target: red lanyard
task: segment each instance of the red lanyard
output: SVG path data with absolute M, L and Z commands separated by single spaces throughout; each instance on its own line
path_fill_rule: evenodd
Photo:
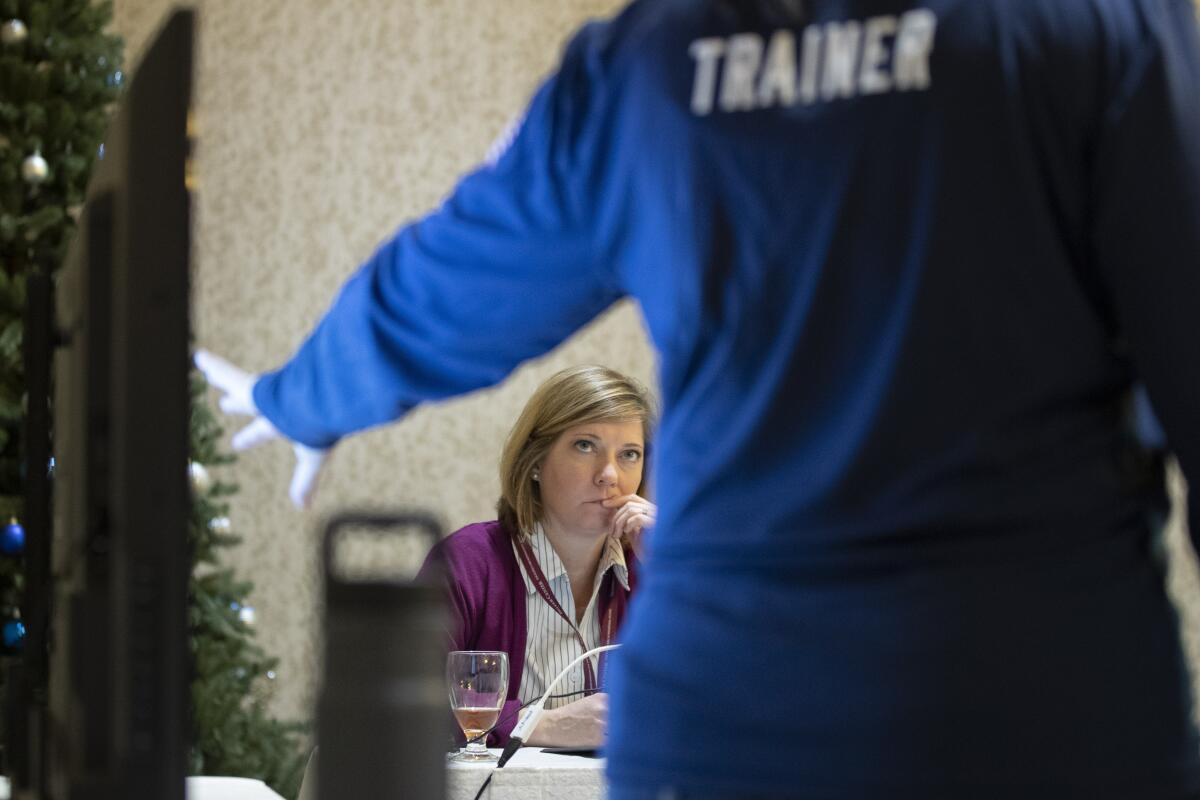
M 539 595 L 561 617 L 568 622 L 583 652 L 590 649 L 580 633 L 576 624 L 565 612 L 553 594 L 526 536 L 515 536 L 514 540 L 518 552 L 526 571 Z M 610 570 L 603 580 L 608 583 L 609 601 L 601 623 L 601 645 L 611 644 L 615 636 L 616 617 L 616 603 L 612 602 L 615 591 L 615 580 Z M 600 686 L 589 657 L 583 660 L 585 679 L 585 691 L 594 691 Z M 601 653 L 600 666 L 602 673 L 605 660 Z

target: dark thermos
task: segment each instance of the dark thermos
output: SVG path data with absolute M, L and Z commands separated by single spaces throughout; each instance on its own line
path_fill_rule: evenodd
M 445 761 L 450 719 L 444 677 L 446 650 L 447 613 L 442 587 L 405 578 L 355 581 L 339 575 L 334 563 L 336 539 L 348 529 L 381 535 L 416 532 L 427 537 L 431 545 L 440 540 L 440 526 L 429 516 L 418 513 L 346 514 L 329 521 L 324 533 L 323 552 L 325 582 L 324 669 L 317 710 L 317 738 L 320 760 L 317 776 L 318 800 L 444 799 L 445 795 Z

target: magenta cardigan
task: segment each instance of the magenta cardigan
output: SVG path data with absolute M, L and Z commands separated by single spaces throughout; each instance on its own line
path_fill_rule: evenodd
M 508 652 L 510 667 L 508 697 L 496 728 L 488 738 L 488 746 L 504 746 L 517 720 L 520 703 L 518 696 L 524 662 L 527 632 L 526 587 L 507 532 L 497 520 L 468 525 L 445 538 L 432 549 L 421 570 L 421 576 L 431 576 L 438 564 L 444 572 L 453 620 L 450 631 L 450 650 L 495 650 Z M 632 552 L 626 547 L 625 554 L 630 589 L 628 593 L 618 581 L 610 599 L 609 582 L 616 580 L 610 572 L 605 578 L 598 599 L 601 617 L 607 612 L 610 602 L 614 605 L 618 630 L 624 619 L 629 595 L 635 588 L 637 564 Z

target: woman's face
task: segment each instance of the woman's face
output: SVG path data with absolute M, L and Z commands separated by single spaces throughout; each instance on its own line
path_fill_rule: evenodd
M 539 466 L 539 480 L 545 527 L 573 535 L 605 535 L 617 510 L 603 507 L 600 501 L 636 492 L 643 475 L 644 443 L 642 423 L 636 419 L 606 422 L 586 423 L 567 429 L 556 439 Z

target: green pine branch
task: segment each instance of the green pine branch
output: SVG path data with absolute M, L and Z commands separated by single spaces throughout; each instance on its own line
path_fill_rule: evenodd
M 258 777 L 286 798 L 297 796 L 306 760 L 302 747 L 308 727 L 298 722 L 281 722 L 268 715 L 267 706 L 277 660 L 267 656 L 254 640 L 254 630 L 241 620 L 239 612 L 252 592 L 253 584 L 236 578 L 233 571 L 221 565 L 220 551 L 237 544 L 240 538 L 213 525 L 214 520 L 228 518 L 228 498 L 237 487 L 217 480 L 206 492 L 196 492 L 189 535 L 197 568 L 191 579 L 189 618 L 195 673 L 192 688 L 195 740 L 189 765 L 193 774 Z M 232 463 L 234 458 L 218 449 L 222 430 L 204 400 L 205 384 L 196 373 L 192 382 L 192 459 L 208 467 Z

